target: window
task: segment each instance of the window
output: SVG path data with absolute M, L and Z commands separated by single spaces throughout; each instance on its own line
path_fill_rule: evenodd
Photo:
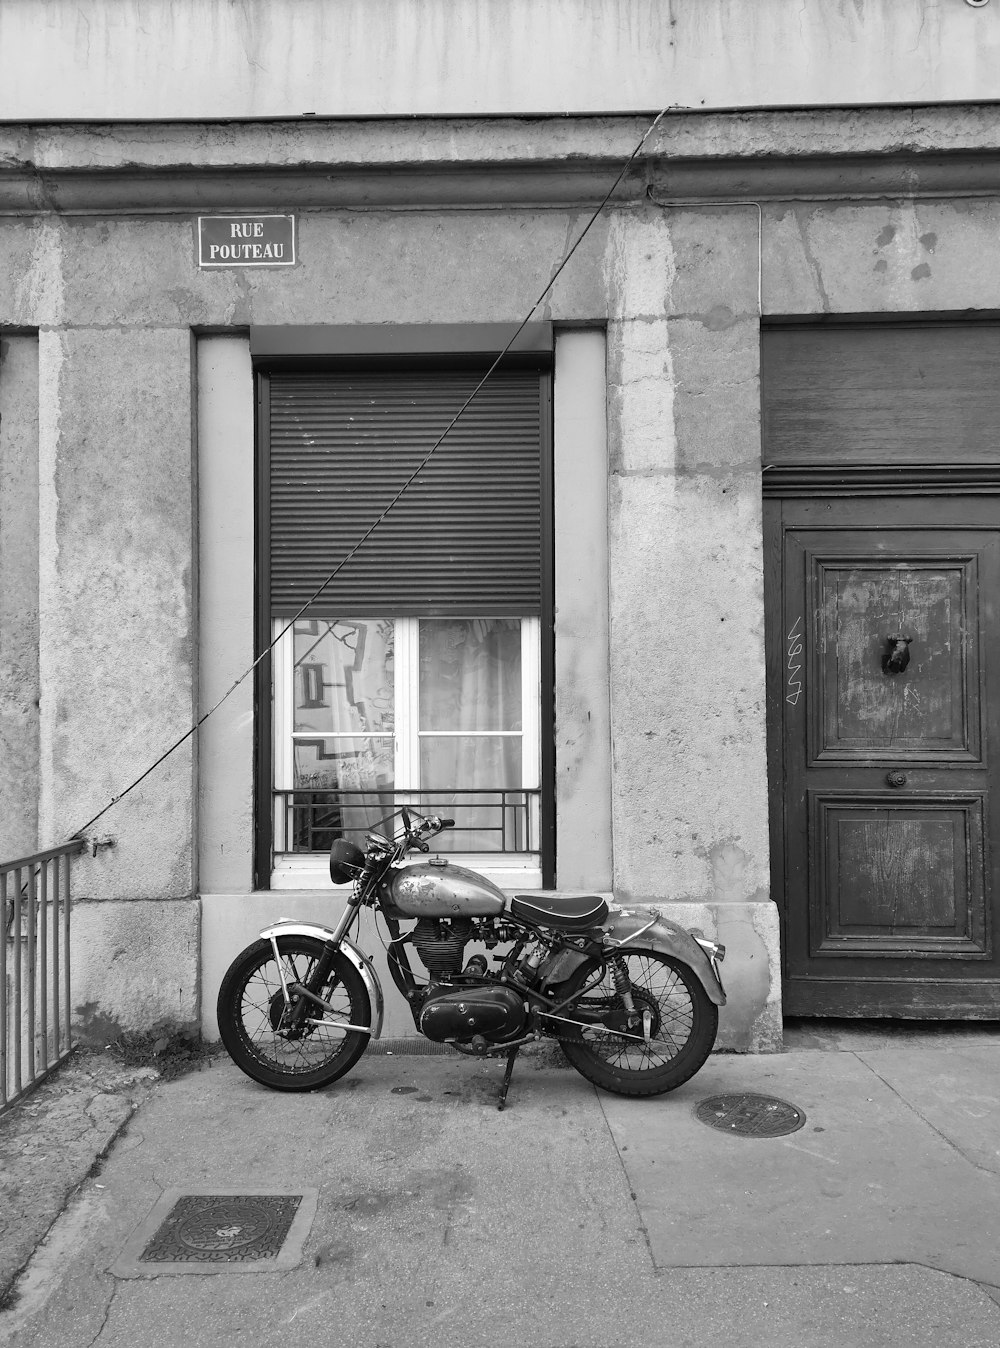
M 454 817 L 457 828 L 439 837 L 437 850 L 488 856 L 493 864 L 516 869 L 536 868 L 540 834 L 539 675 L 539 620 L 530 618 L 365 619 L 298 622 L 280 638 L 275 659 L 275 852 L 289 856 L 327 851 L 334 838 L 347 836 L 358 843 L 403 803 L 420 812 Z M 276 637 L 286 625 L 277 620 Z
M 294 884 L 296 877 L 322 874 L 325 853 L 336 837 L 360 838 L 401 806 L 455 818 L 457 826 L 434 845 L 516 885 L 552 883 L 551 723 L 551 576 L 549 563 L 549 383 L 547 351 L 507 362 L 492 375 L 423 468 L 422 461 L 489 368 L 484 355 L 385 362 L 331 360 L 322 367 L 259 366 L 259 632 L 262 645 L 277 639 L 268 672 L 258 684 L 258 707 L 271 710 L 270 729 L 259 745 L 258 883 Z

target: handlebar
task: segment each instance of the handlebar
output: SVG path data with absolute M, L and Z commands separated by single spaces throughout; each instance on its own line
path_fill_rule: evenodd
M 432 836 L 454 826 L 454 820 L 434 816 L 421 818 L 414 831 L 417 835 Z
M 402 812 L 405 835 L 423 850 L 428 850 L 420 841 L 425 837 L 431 837 L 449 828 L 454 827 L 455 821 L 450 818 L 413 816 L 404 808 Z
M 366 852 L 369 857 L 380 857 L 384 859 L 394 855 L 399 859 L 410 849 L 426 853 L 432 850 L 424 840 L 454 826 L 455 819 L 435 816 L 420 816 L 409 812 L 405 806 L 400 811 L 403 823 L 403 834 L 392 839 L 375 832 L 369 832 L 366 836 Z

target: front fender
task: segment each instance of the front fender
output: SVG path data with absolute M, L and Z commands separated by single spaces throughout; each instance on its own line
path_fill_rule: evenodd
M 342 937 L 337 946 L 358 971 L 365 985 L 372 1009 L 371 1039 L 380 1039 L 384 1014 L 384 999 L 377 973 L 368 957 L 347 937 Z M 335 932 L 319 924 L 302 922 L 295 920 L 282 920 L 261 931 L 259 936 L 265 940 L 290 935 L 311 937 L 326 943 L 336 943 Z
M 602 925 L 606 943 L 612 946 L 647 948 L 661 951 L 687 965 L 695 972 L 712 1002 L 719 1006 L 726 1005 L 726 997 L 717 966 L 717 960 L 725 951 L 713 942 L 705 942 L 707 949 L 699 942 L 700 932 L 691 932 L 665 916 L 657 907 L 645 905 L 640 909 L 631 909 L 610 903 L 608 917 Z

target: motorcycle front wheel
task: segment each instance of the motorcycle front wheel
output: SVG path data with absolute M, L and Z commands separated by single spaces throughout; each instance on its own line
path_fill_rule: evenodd
M 364 1026 L 371 1023 L 370 1000 L 362 978 L 348 958 L 338 951 L 322 988 L 313 989 L 334 1010 L 312 1005 L 297 1025 L 288 1025 L 281 973 L 270 940 L 260 940 L 245 949 L 231 965 L 222 982 L 217 1005 L 220 1038 L 235 1063 L 252 1079 L 275 1090 L 302 1092 L 320 1089 L 344 1075 L 366 1051 L 370 1035 L 338 1027 L 337 1021 Z M 320 940 L 303 936 L 281 936 L 276 941 L 286 984 L 297 982 L 307 986 L 326 947 Z
M 690 967 L 656 950 L 623 950 L 617 958 L 628 977 L 635 1012 L 641 1017 L 648 1012 L 648 1043 L 642 1025 L 628 1027 L 626 1006 L 618 990 L 610 962 L 601 981 L 562 1014 L 596 1021 L 584 1027 L 560 1027 L 561 1048 L 569 1061 L 588 1081 L 609 1092 L 627 1096 L 653 1096 L 673 1090 L 691 1078 L 706 1061 L 715 1042 L 719 1012 Z

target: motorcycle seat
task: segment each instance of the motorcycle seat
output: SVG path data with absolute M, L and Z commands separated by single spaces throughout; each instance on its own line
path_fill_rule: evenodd
M 515 917 L 535 924 L 573 931 L 585 930 L 598 925 L 608 916 L 609 909 L 606 901 L 601 896 L 572 894 L 555 891 L 535 891 L 529 894 L 515 894 L 511 899 L 510 910 Z

